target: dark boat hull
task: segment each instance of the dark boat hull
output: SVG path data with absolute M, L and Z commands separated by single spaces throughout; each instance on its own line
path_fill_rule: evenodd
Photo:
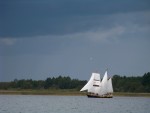
M 113 98 L 113 96 L 111 95 L 95 95 L 87 94 L 87 97 L 90 98 Z

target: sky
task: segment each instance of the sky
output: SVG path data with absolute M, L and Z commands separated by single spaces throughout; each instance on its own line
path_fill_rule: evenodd
M 82 80 L 88 80 L 90 77 L 92 72 L 98 72 L 103 76 L 107 68 L 108 70 L 108 75 L 111 77 L 116 74 L 123 76 L 143 76 L 144 73 L 150 72 L 150 0 L 77 0 L 7 0 L 0 0 L 0 81 L 12 81 L 15 79 L 23 79 L 44 80 L 48 77 L 56 77 L 60 75 L 64 76 L 68 76 Z

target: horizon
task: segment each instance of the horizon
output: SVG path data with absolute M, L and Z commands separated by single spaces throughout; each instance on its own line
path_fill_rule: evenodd
M 27 80 L 40 81 L 40 80 L 44 81 L 48 78 L 58 78 L 59 76 L 64 77 L 70 77 L 72 80 L 75 79 L 83 81 L 88 81 L 90 78 L 91 76 L 89 76 L 89 78 L 84 80 L 85 79 L 73 78 L 71 76 L 67 75 L 54 75 L 56 76 L 51 76 L 44 79 L 37 79 L 27 78 L 23 78 L 19 79 L 15 78 L 13 80 L 7 81 L 0 81 L 1 82 L 12 82 L 16 80 Z M 109 74 L 108 77 L 109 78 L 113 78 L 113 76 L 117 76 L 115 75 L 122 77 L 136 77 L 134 78 L 139 77 L 143 77 L 144 75 L 145 74 L 150 73 L 150 72 L 147 72 L 142 75 L 138 76 L 133 76 L 121 75 L 115 74 L 110 76 Z M 101 80 L 102 80 L 104 76 L 104 75 L 101 76 L 100 74 Z M 92 73 L 90 74 L 92 75 Z

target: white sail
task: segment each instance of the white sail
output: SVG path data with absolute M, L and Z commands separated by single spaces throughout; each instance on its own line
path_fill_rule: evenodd
M 96 81 L 100 81 L 100 74 L 98 73 L 92 73 L 94 76 L 94 80 Z
M 95 92 L 93 93 L 98 94 L 100 89 L 101 84 L 99 83 L 101 83 L 100 78 L 100 74 L 98 73 L 94 73 L 93 87 L 93 90 L 95 91 L 90 90 L 87 92 Z
M 80 91 L 83 91 L 88 90 L 88 92 L 94 92 L 95 90 L 94 85 L 98 85 L 96 86 L 100 85 L 100 74 L 98 73 L 92 73 L 91 77 L 87 83 Z
M 94 88 L 94 92 L 95 94 L 99 94 L 99 93 L 101 86 L 96 87 Z
M 98 73 L 93 73 L 94 78 L 93 81 L 93 86 L 100 86 L 100 74 Z
M 103 95 L 107 93 L 107 87 L 108 81 L 107 70 L 104 75 L 103 79 L 101 83 L 101 88 L 99 92 L 99 95 Z
M 84 91 L 87 90 L 92 86 L 93 82 L 94 75 L 92 73 L 92 75 L 88 82 L 87 83 L 80 91 Z
M 111 77 L 108 81 L 107 88 L 107 92 L 109 93 L 113 93 L 112 81 Z

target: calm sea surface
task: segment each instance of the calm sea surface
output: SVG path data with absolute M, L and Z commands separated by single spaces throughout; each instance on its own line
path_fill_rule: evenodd
M 33 95 L 0 95 L 0 113 L 150 113 L 150 98 L 142 97 L 115 97 L 111 99 L 107 99 L 101 98 L 102 99 L 89 98 L 85 97 L 87 96 L 49 96 L 37 95 L 39 96 Z

